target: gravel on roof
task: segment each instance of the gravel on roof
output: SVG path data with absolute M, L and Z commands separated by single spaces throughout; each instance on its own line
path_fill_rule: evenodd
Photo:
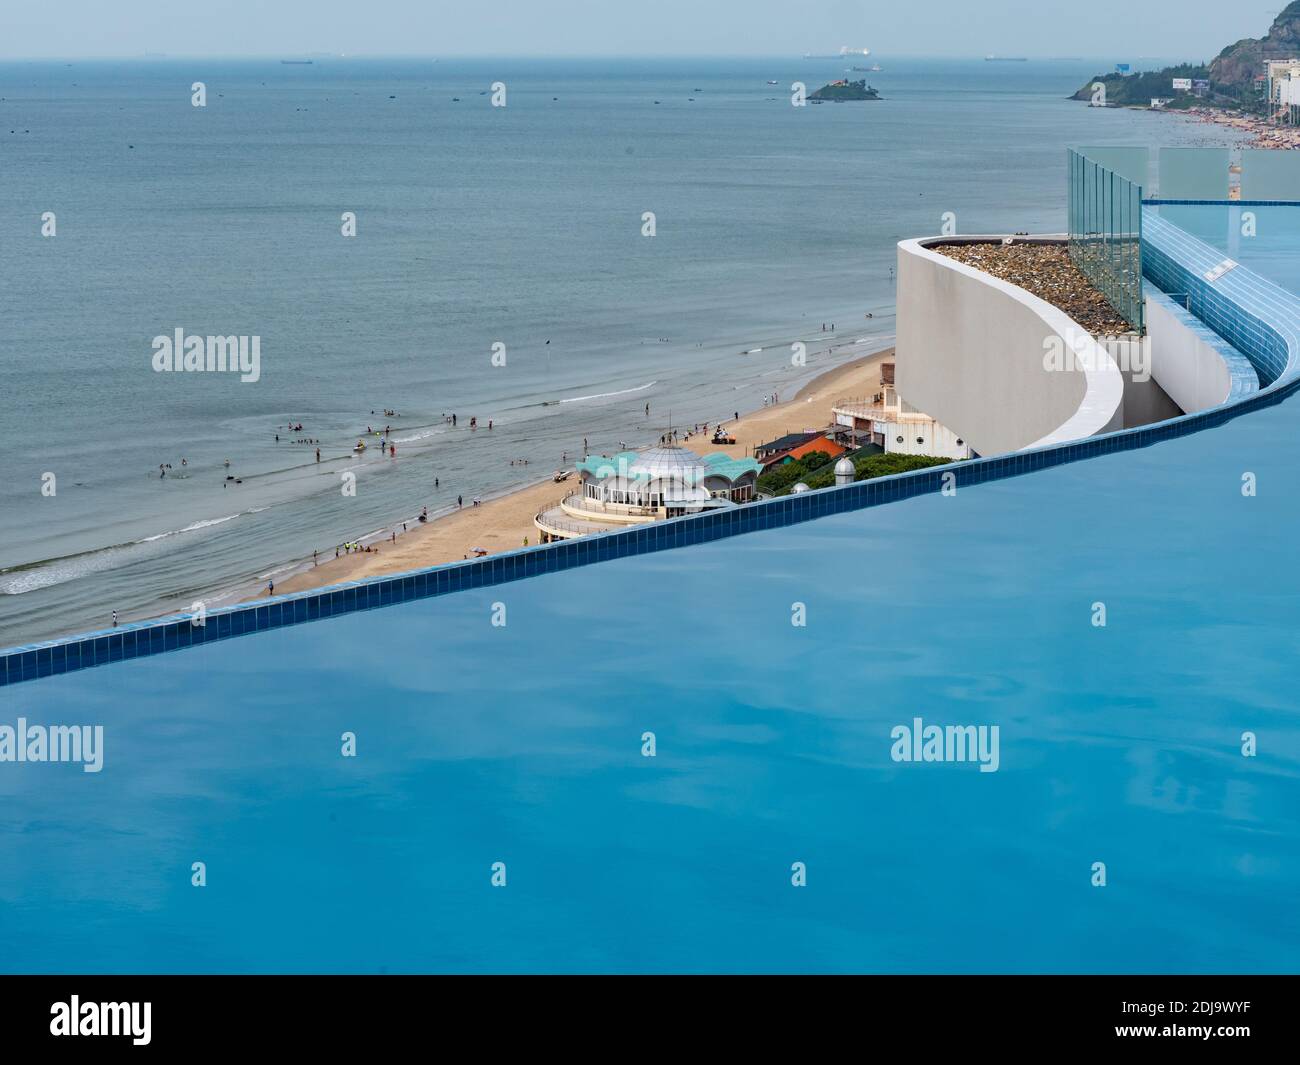
M 937 245 L 930 249 L 1024 289 L 1063 311 L 1094 335 L 1115 335 L 1132 332 L 1131 327 L 1071 261 L 1065 244 L 1017 243 L 1012 244 L 992 243 Z

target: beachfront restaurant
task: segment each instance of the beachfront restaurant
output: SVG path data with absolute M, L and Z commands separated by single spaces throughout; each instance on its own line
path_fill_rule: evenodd
M 577 463 L 579 489 L 537 515 L 535 521 L 543 542 L 583 535 L 746 503 L 757 498 L 757 479 L 761 466 L 753 459 L 732 457 L 720 452 L 702 456 L 684 447 L 655 447 L 642 452 L 626 451 L 610 456 L 589 456 Z

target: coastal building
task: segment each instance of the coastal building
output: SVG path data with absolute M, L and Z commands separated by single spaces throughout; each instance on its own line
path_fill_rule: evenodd
M 1267 112 L 1270 118 L 1276 121 L 1295 122 L 1295 109 L 1300 103 L 1300 57 L 1267 61 L 1265 74 L 1267 101 Z
M 895 364 L 891 362 L 881 363 L 879 390 L 870 397 L 839 399 L 832 410 L 837 424 L 853 435 L 853 440 L 876 445 L 888 453 L 935 456 L 956 459 L 971 458 L 973 453 L 964 439 L 929 415 L 915 408 L 902 399 L 895 386 Z
M 813 438 L 821 434 L 817 430 L 805 430 L 801 432 L 788 434 L 774 440 L 756 446 L 753 450 L 753 457 L 761 463 L 777 455 L 781 455 Z
M 1269 113 L 1274 120 L 1294 125 L 1300 117 L 1300 60 L 1277 65 L 1269 63 L 1269 94 L 1271 103 Z
M 815 452 L 821 452 L 833 459 L 844 453 L 847 448 L 823 435 L 817 435 L 801 444 L 784 452 L 769 458 L 763 465 L 765 469 L 799 460 Z
M 683 447 L 665 446 L 642 451 L 624 451 L 611 456 L 588 456 L 577 463 L 579 489 L 537 514 L 534 520 L 542 543 L 597 533 L 751 502 L 758 497 L 756 483 L 761 467 L 753 458 L 737 458 L 718 452 L 702 456 Z
M 897 369 L 900 392 L 962 435 L 952 440 L 984 456 L 1039 449 L 1193 417 L 1265 390 L 1279 378 L 1284 363 L 1269 353 L 1277 335 L 1258 324 L 1278 296 L 1240 262 L 1252 250 L 1234 237 L 1214 246 L 1177 225 L 1178 215 L 1142 200 L 1141 182 L 1158 162 L 1162 195 L 1176 185 L 1189 198 L 1213 192 L 1227 168 L 1228 149 L 1162 148 L 1154 157 L 1146 148 L 1073 149 L 1067 158 L 1069 237 L 996 234 L 904 240 L 899 244 Z M 1243 150 L 1242 187 L 1287 192 L 1286 153 Z M 1201 218 L 1221 223 L 1230 207 L 1225 187 L 1220 203 L 1204 203 Z M 928 447 L 899 420 L 900 430 L 887 429 L 886 442 Z M 1231 296 L 1253 308 L 1230 316 L 1222 310 Z M 838 403 L 836 417 L 869 413 L 854 404 Z M 1108 189 L 1104 205 L 1094 190 Z

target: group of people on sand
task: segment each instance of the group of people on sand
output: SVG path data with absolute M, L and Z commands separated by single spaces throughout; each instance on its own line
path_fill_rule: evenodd
M 345 542 L 337 547 L 335 555 L 336 559 L 340 556 L 340 551 L 349 555 L 355 553 L 378 553 L 378 548 L 370 545 L 364 545 L 359 542 L 354 541 L 350 542 Z

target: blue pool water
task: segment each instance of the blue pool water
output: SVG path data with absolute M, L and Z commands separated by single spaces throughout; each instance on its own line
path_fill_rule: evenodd
M 1300 257 L 1295 253 L 1300 244 L 1300 203 L 1290 205 L 1162 205 L 1157 208 L 1159 214 L 1178 227 L 1218 249 L 1231 258 L 1292 292 L 1300 292 Z
M 11 971 L 1026 971 L 1213 972 L 1294 970 L 1300 936 L 1300 729 L 1295 706 L 1297 489 L 1293 468 L 1300 400 L 1291 399 L 1191 437 L 1016 478 L 684 549 L 620 560 L 0 689 L 0 722 L 104 723 L 106 768 L 94 775 L 70 766 L 8 765 L 0 776 L 0 968 Z M 889 730 L 912 721 L 1000 726 L 1000 768 L 894 763 Z M 208 887 L 190 887 L 191 862 L 207 863 Z M 357 758 L 340 757 L 342 732 L 357 733 Z M 807 862 L 808 887 L 790 886 L 794 861 Z M 1244 731 L 1258 735 L 1258 756 L 1240 754 Z M 657 757 L 641 757 L 643 732 L 656 733 Z M 507 887 L 490 886 L 495 861 L 506 862 Z M 1241 495 L 1242 473 L 1257 475 L 1258 496 Z M 1107 887 L 1089 884 L 1097 861 L 1106 863 Z M 807 627 L 790 624 L 794 603 L 805 604 Z M 1092 626 L 1095 602 L 1106 603 L 1107 626 Z M 505 604 L 505 627 L 492 626 L 494 603 Z

